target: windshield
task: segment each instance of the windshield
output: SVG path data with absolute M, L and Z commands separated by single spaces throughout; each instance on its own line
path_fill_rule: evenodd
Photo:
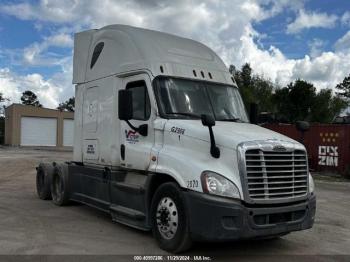
M 182 79 L 168 78 L 159 78 L 155 89 L 161 113 L 161 115 L 167 118 L 199 119 L 202 114 L 212 115 L 216 121 L 225 121 L 248 122 L 248 120 L 242 99 L 237 88 L 232 86 L 211 83 L 207 82 Z

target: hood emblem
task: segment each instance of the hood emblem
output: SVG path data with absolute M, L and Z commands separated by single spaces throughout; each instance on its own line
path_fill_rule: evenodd
M 273 151 L 280 152 L 285 152 L 286 150 L 287 149 L 283 146 L 281 145 L 277 145 L 273 147 Z

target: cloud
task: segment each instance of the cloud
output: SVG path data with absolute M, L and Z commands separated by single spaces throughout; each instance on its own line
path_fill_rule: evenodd
M 304 0 L 281 0 L 277 1 L 267 0 L 231 0 L 223 1 L 209 0 L 205 1 L 197 0 L 165 0 L 161 1 L 153 0 L 146 1 L 142 0 L 115 1 L 105 0 L 94 1 L 90 0 L 66 0 L 60 1 L 42 0 L 35 4 L 26 3 L 4 4 L 0 6 L 0 13 L 14 16 L 19 19 L 32 21 L 40 34 L 46 28 L 54 28 L 49 35 L 19 51 L 15 50 L 21 61 L 26 67 L 37 66 L 57 66 L 61 69 L 51 76 L 46 78 L 39 74 L 33 74 L 23 75 L 15 73 L 8 68 L 3 68 L 0 77 L 0 90 L 7 94 L 14 99 L 19 99 L 21 93 L 27 88 L 38 92 L 39 97 L 46 106 L 54 107 L 74 94 L 74 89 L 71 83 L 72 75 L 72 52 L 61 54 L 52 52 L 53 47 L 72 51 L 72 37 L 74 32 L 92 28 L 99 28 L 105 25 L 119 23 L 148 28 L 166 32 L 194 39 L 204 43 L 217 52 L 227 65 L 233 64 L 238 68 L 246 62 L 250 63 L 254 71 L 281 85 L 285 85 L 297 78 L 303 78 L 314 83 L 319 88 L 333 87 L 338 83 L 350 72 L 350 51 L 346 49 L 346 41 L 340 39 L 335 46 L 334 52 L 323 52 L 324 40 L 314 39 L 309 44 L 311 54 L 299 59 L 289 59 L 276 47 L 272 45 L 264 49 L 258 42 L 265 36 L 254 30 L 254 25 L 288 10 L 297 14 L 296 19 L 287 26 L 288 33 L 295 34 L 305 29 L 316 27 L 329 28 L 334 27 L 338 19 L 335 15 L 330 15 L 323 13 L 304 11 Z M 346 21 L 345 12 L 340 21 Z
M 48 37 L 45 37 L 41 43 L 36 42 L 27 47 L 23 51 L 23 62 L 28 65 L 46 65 L 50 66 L 56 65 L 60 63 L 60 58 L 53 54 L 43 56 L 42 53 L 46 51 L 48 48 L 52 47 L 71 48 L 73 45 L 73 40 L 71 35 L 63 33 L 57 33 L 59 34 L 54 34 Z
M 0 11 L 7 14 L 12 15 L 20 19 L 25 20 L 32 20 L 45 21 L 66 23 L 75 20 L 74 12 L 79 5 L 84 5 L 81 2 L 73 0 L 63 0 L 59 1 L 45 0 L 41 0 L 38 5 L 33 5 L 28 3 L 10 4 L 4 4 L 0 7 Z M 96 5 L 93 6 L 96 7 Z
M 309 12 L 304 11 L 306 10 L 301 9 L 298 14 L 296 18 L 292 23 L 288 24 L 286 32 L 290 34 L 295 34 L 300 32 L 304 29 L 317 28 L 333 28 L 336 24 L 336 22 L 338 18 L 336 15 L 329 15 L 325 13 Z
M 72 50 L 70 55 L 56 60 L 55 63 L 61 69 L 49 77 L 45 77 L 41 74 L 37 73 L 23 74 L 19 74 L 7 67 L 0 68 L 0 93 L 4 94 L 4 97 L 9 98 L 11 103 L 19 103 L 22 93 L 26 90 L 31 90 L 37 95 L 39 100 L 45 107 L 52 108 L 56 108 L 60 102 L 67 100 L 67 98 L 74 96 L 74 87 L 72 84 L 72 77 L 73 71 L 72 64 Z M 45 46 L 42 51 L 50 46 L 57 46 L 61 47 L 72 46 L 71 39 L 59 34 L 54 37 L 46 37 L 43 43 L 37 45 L 41 46 Z M 48 58 L 45 56 L 46 62 L 48 62 Z
M 334 45 L 335 49 L 339 52 L 350 52 L 350 32 L 349 30 L 346 34 L 339 39 L 338 39 Z
M 0 92 L 3 93 L 4 97 L 9 98 L 12 102 L 16 102 L 20 101 L 20 97 L 25 90 L 31 90 L 37 95 L 39 100 L 43 103 L 45 107 L 56 107 L 59 100 L 59 95 L 58 95 L 60 88 L 56 85 L 50 81 L 46 80 L 39 74 L 35 73 L 22 76 L 18 75 L 13 72 L 8 68 L 0 68 Z
M 254 37 L 259 37 L 259 34 L 247 26 L 245 32 L 241 38 L 242 43 L 241 47 L 237 53 L 237 60 L 250 62 L 251 65 L 255 72 L 268 78 L 279 85 L 284 86 L 298 78 L 300 78 L 312 82 L 318 89 L 327 88 L 334 88 L 336 84 L 342 81 L 344 77 L 348 75 L 350 71 L 350 52 L 321 52 L 317 57 L 311 57 L 307 55 L 300 59 L 287 59 L 280 50 L 273 46 L 266 50 L 259 48 L 254 41 Z
M 344 25 L 350 25 L 350 11 L 346 11 L 342 16 L 341 19 L 341 23 Z
M 39 100 L 45 107 L 52 108 L 56 108 L 60 102 L 67 100 L 67 98 L 74 96 L 74 87 L 72 84 L 72 57 L 68 57 L 60 61 L 61 71 L 56 73 L 48 79 L 37 73 L 22 75 L 17 74 L 8 68 L 0 68 L 0 91 L 5 97 L 10 99 L 10 103 L 19 103 L 22 93 L 26 90 L 31 90 L 37 95 Z
M 310 49 L 310 55 L 311 57 L 315 57 L 320 56 L 324 47 L 326 43 L 324 40 L 318 38 L 317 38 L 312 39 L 308 44 L 308 45 Z

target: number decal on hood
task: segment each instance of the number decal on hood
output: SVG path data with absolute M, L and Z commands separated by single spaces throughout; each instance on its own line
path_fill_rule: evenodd
M 187 183 L 187 188 L 196 188 L 200 185 L 199 184 L 198 180 L 188 180 Z

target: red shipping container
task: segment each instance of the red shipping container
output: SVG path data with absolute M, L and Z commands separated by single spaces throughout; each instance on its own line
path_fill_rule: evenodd
M 311 124 L 309 130 L 305 132 L 303 142 L 307 150 L 309 158 L 309 166 L 311 171 L 325 172 L 332 173 L 337 173 L 343 176 L 350 176 L 350 160 L 350 141 L 349 137 L 350 133 L 350 125 L 320 124 Z M 265 124 L 262 126 L 292 138 L 300 142 L 302 137 L 301 132 L 296 129 L 295 125 L 287 124 Z

